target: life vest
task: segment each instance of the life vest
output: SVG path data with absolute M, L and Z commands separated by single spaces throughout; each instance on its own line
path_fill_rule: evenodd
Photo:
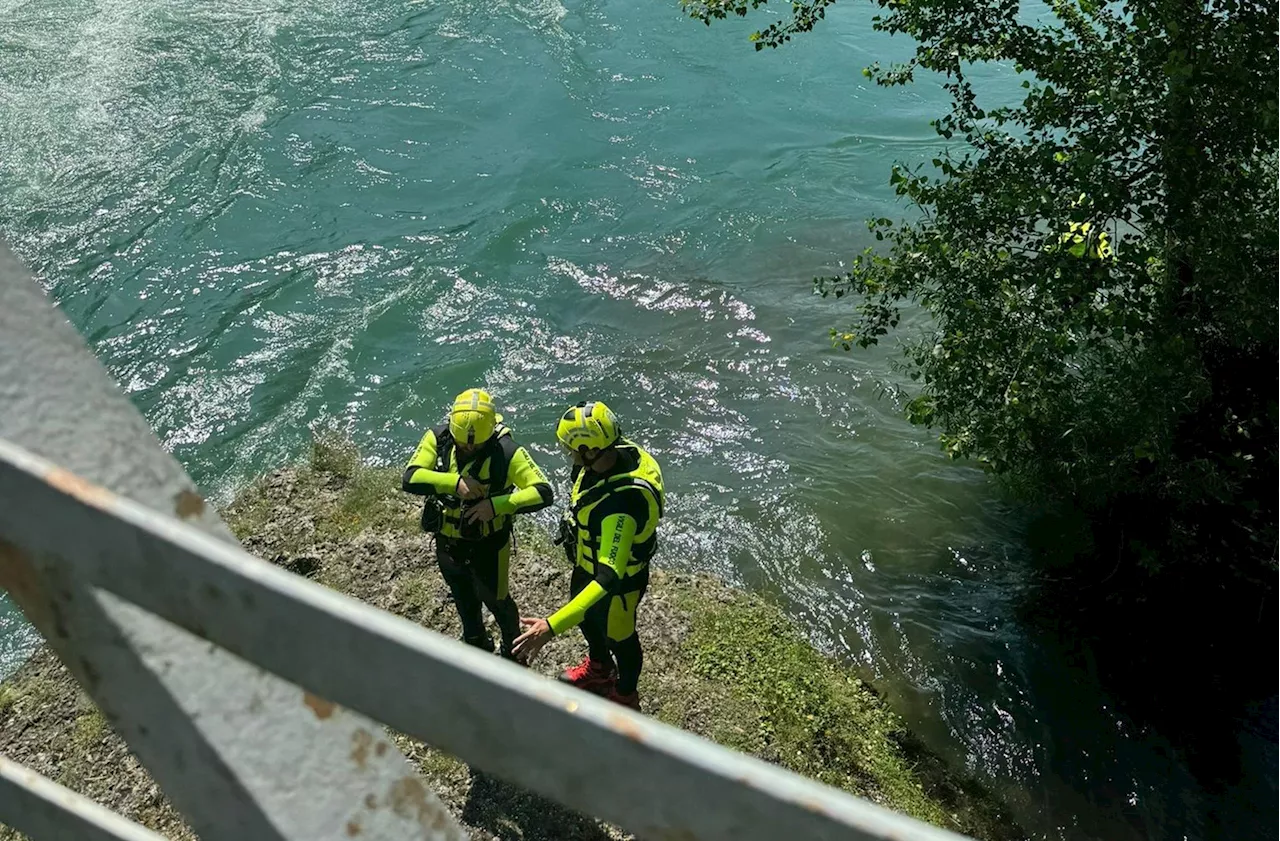
M 460 470 L 457 458 L 457 450 L 449 425 L 445 423 L 433 429 L 437 443 L 436 464 L 434 469 L 438 472 L 457 473 L 487 486 L 489 497 L 502 496 L 514 490 L 508 483 L 509 465 L 519 446 L 512 437 L 510 429 L 500 423 L 492 436 Z M 452 494 L 442 494 L 435 497 L 436 504 L 440 505 L 440 519 L 437 527 L 431 530 L 446 538 L 466 540 L 479 540 L 510 532 L 511 516 L 497 515 L 487 523 L 463 523 L 462 516 L 467 509 L 482 500 L 464 501 Z M 424 529 L 427 523 L 427 512 L 424 510 Z M 432 500 L 428 499 L 427 506 L 431 506 Z
M 633 540 L 631 557 L 624 575 L 623 592 L 626 587 L 626 580 L 640 574 L 654 555 L 657 545 L 656 529 L 664 510 L 665 498 L 662 475 L 658 464 L 644 449 L 623 438 L 617 446 L 632 461 L 638 462 L 636 467 L 628 472 L 614 474 L 584 488 L 584 481 L 590 472 L 586 467 L 578 471 L 573 484 L 570 507 L 566 513 L 567 536 L 573 543 L 572 551 L 578 565 L 595 575 L 601 528 L 600 504 L 616 493 L 640 494 L 648 508 L 648 515 Z
M 1068 253 L 1075 257 L 1088 258 L 1103 261 L 1109 261 L 1114 255 L 1108 232 L 1103 228 L 1097 228 L 1090 222 L 1070 222 L 1069 231 L 1061 235 L 1060 242 L 1067 247 Z
M 1110 241 L 1110 237 L 1104 225 L 1095 225 L 1092 221 L 1070 222 L 1067 232 L 1061 234 L 1058 244 L 1048 246 L 1047 250 L 1054 251 L 1064 248 L 1071 255 L 1078 258 L 1085 258 L 1105 262 L 1111 261 L 1114 257 L 1114 250 Z M 1081 193 L 1077 199 L 1071 203 L 1071 209 L 1078 209 L 1087 203 L 1087 194 Z

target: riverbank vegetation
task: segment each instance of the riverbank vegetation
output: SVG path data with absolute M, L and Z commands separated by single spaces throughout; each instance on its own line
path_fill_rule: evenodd
M 1274 696 L 1276 669 L 1257 667 L 1247 640 L 1276 628 L 1277 468 L 1277 66 L 1274 0 L 1138 0 L 1127 3 L 1050 0 L 1034 21 L 1023 4 L 983 0 L 876 0 L 876 30 L 913 38 L 916 52 L 905 64 L 862 71 L 875 84 L 941 83 L 951 95 L 951 110 L 934 121 L 939 147 L 931 163 L 899 165 L 886 175 L 903 201 L 908 218 L 869 220 L 876 246 L 856 256 L 849 273 L 816 280 L 817 290 L 852 308 L 852 320 L 830 334 L 845 351 L 872 346 L 892 335 L 900 341 L 903 383 L 897 392 L 910 422 L 935 429 L 949 456 L 976 461 L 1040 513 L 1030 535 L 1043 583 L 1027 611 L 1073 641 L 1131 705 L 1175 735 L 1227 723 L 1240 698 Z M 750 36 L 756 49 L 780 46 L 821 22 L 832 0 L 798 0 L 785 18 Z M 994 101 L 972 81 L 975 65 L 1009 66 L 1023 78 L 1018 101 Z M 764 0 L 706 0 L 685 6 L 705 23 L 757 9 Z M 909 336 L 898 330 L 906 306 L 924 308 L 928 327 Z M 1205 691 L 1189 696 L 1183 684 L 1190 671 Z M 1213 732 L 1200 741 L 1220 747 L 1228 734 Z

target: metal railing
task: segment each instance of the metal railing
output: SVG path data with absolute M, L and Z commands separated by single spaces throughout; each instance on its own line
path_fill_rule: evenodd
M 643 839 L 814 839 L 956 841 L 958 837 L 537 675 L 253 557 L 233 542 L 154 439 L 126 441 L 134 472 L 114 481 L 134 491 L 121 494 L 33 452 L 31 440 L 48 447 L 38 429 L 0 410 L 0 436 L 17 430 L 28 446 L 0 437 L 0 587 L 11 594 L 203 841 L 262 839 L 459 839 L 465 837 L 454 819 L 406 761 L 376 721 L 424 741 L 477 768 L 581 812 L 619 825 Z M 34 838 L 154 839 L 158 836 L 0 757 L 0 819 Z M 66 342 L 16 342 L 5 321 L 15 284 L 0 251 L 0 366 L 15 365 L 3 388 L 36 390 L 55 407 L 62 398 L 31 347 L 62 355 Z M 107 448 L 101 412 L 78 429 L 94 446 Z M 100 386 L 103 413 L 126 411 Z M 65 364 L 64 373 L 88 364 L 81 358 Z M 149 457 L 156 470 L 135 472 Z M 37 307 L 28 293 L 17 305 Z

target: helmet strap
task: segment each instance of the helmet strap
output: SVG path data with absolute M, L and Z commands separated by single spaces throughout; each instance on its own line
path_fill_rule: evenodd
M 605 448 L 599 449 L 594 457 L 588 457 L 586 450 L 579 450 L 579 454 L 585 467 L 593 469 L 595 464 L 602 460 L 606 459 L 610 453 L 614 451 L 614 445 L 611 445 Z

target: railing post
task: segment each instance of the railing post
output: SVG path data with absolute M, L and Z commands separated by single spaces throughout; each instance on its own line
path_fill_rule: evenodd
M 192 634 L 121 599 L 25 557 L 19 549 L 0 541 L 0 587 L 8 591 L 203 841 L 363 839 L 464 839 L 458 824 L 392 744 L 377 752 L 359 751 L 359 745 L 380 727 L 368 719 L 334 706 Z M 234 543 L 236 539 L 204 501 L 181 466 L 165 452 L 147 424 L 84 345 L 82 338 L 0 243 L 0 436 L 52 461 L 67 465 L 85 478 L 148 507 L 174 515 L 220 539 Z M 405 788 L 405 780 L 414 780 L 415 801 L 404 808 L 389 808 L 389 797 Z

